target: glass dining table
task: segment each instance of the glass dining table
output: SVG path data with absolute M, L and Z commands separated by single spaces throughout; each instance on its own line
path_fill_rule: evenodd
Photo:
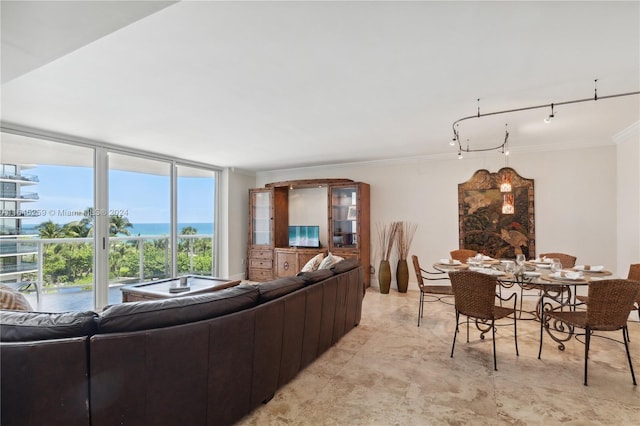
M 528 261 L 516 272 L 506 272 L 508 263 L 514 260 L 500 260 L 492 259 L 473 266 L 464 263 L 442 260 L 433 264 L 434 269 L 447 273 L 452 271 L 471 270 L 495 276 L 499 285 L 498 290 L 499 294 L 505 289 L 520 288 L 520 308 L 518 313 L 519 319 L 523 319 L 522 314 L 529 315 L 527 319 L 540 321 L 542 317 L 541 313 L 556 310 L 574 310 L 585 304 L 575 298 L 579 289 L 587 287 L 591 282 L 606 278 L 613 274 L 601 267 L 593 268 L 581 265 L 574 267 L 552 272 L 550 268 L 550 262 L 538 261 Z M 558 343 L 558 348 L 564 351 L 564 343 L 573 337 L 574 331 L 571 325 L 555 320 L 551 323 L 547 322 L 540 325 L 554 341 Z M 537 291 L 537 301 L 534 310 L 523 310 L 523 299 L 524 291 Z

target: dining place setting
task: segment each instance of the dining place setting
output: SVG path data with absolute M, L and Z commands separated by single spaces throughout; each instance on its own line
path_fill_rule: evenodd
M 619 342 L 625 345 L 632 381 L 636 385 L 628 344 L 629 340 L 628 319 L 633 310 L 640 311 L 640 264 L 631 264 L 627 278 L 612 278 L 613 273 L 600 264 L 576 264 L 576 256 L 560 253 L 541 254 L 529 259 L 521 253 L 510 259 L 499 259 L 466 249 L 451 251 L 451 257 L 440 259 L 432 265 L 440 273 L 449 275 L 456 309 L 456 328 L 451 353 L 452 357 L 460 324 L 459 315 L 467 315 L 467 341 L 469 341 L 469 315 L 473 318 L 482 340 L 487 332 L 493 333 L 494 369 L 497 369 L 495 350 L 495 320 L 507 318 L 513 322 L 516 354 L 518 350 L 516 333 L 517 323 L 526 312 L 530 317 L 523 318 L 538 321 L 540 332 L 538 358 L 542 359 L 544 335 L 556 345 L 559 350 L 563 351 L 567 342 L 574 338 L 585 345 L 585 357 L 584 384 L 587 385 L 587 366 L 590 342 L 593 331 L 605 332 L 622 330 L 622 338 Z M 523 296 L 536 296 L 535 308 L 529 310 L 523 309 Z M 519 301 L 517 292 L 512 290 L 503 297 L 503 289 L 519 287 Z M 487 311 L 479 307 L 484 301 L 492 305 Z M 525 290 L 536 291 L 525 295 Z M 472 271 L 476 274 L 461 271 Z

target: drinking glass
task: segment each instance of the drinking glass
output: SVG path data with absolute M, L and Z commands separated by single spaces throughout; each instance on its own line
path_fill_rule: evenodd
M 517 264 L 516 272 L 521 275 L 524 271 L 526 258 L 524 254 L 517 254 L 516 257 L 516 266 Z
M 504 265 L 505 269 L 505 272 L 513 274 L 516 270 L 516 266 L 514 262 L 512 261 L 505 261 Z
M 556 258 L 553 258 L 551 264 L 550 269 L 554 274 L 559 273 L 562 269 L 563 267 L 561 262 L 560 259 Z
M 483 265 L 483 257 L 482 253 L 477 253 L 475 257 L 476 264 L 478 267 L 482 267 Z

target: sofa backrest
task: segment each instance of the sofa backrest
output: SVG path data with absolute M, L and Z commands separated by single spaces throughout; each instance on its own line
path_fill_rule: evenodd
M 256 286 L 259 291 L 259 303 L 264 303 L 276 299 L 301 288 L 305 286 L 305 282 L 302 278 L 296 277 L 285 277 L 257 284 Z
M 89 336 L 96 332 L 98 315 L 94 311 L 53 313 L 3 310 L 0 313 L 0 342 L 17 342 L 34 341 Z
M 98 321 L 98 333 L 125 332 L 160 328 L 188 323 L 214 318 L 256 306 L 260 294 L 256 285 L 242 284 L 238 286 L 206 294 L 149 301 L 124 303 L 107 307 L 102 313 Z

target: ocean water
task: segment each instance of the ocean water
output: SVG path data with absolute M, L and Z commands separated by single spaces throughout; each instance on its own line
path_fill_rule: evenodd
M 170 231 L 170 227 L 169 223 L 134 223 L 132 228 L 128 228 L 132 236 L 139 236 L 137 235 L 146 236 L 169 235 Z M 198 235 L 202 235 L 213 234 L 213 223 L 178 223 L 178 234 L 182 233 L 183 228 L 188 227 L 192 227 L 196 229 Z

